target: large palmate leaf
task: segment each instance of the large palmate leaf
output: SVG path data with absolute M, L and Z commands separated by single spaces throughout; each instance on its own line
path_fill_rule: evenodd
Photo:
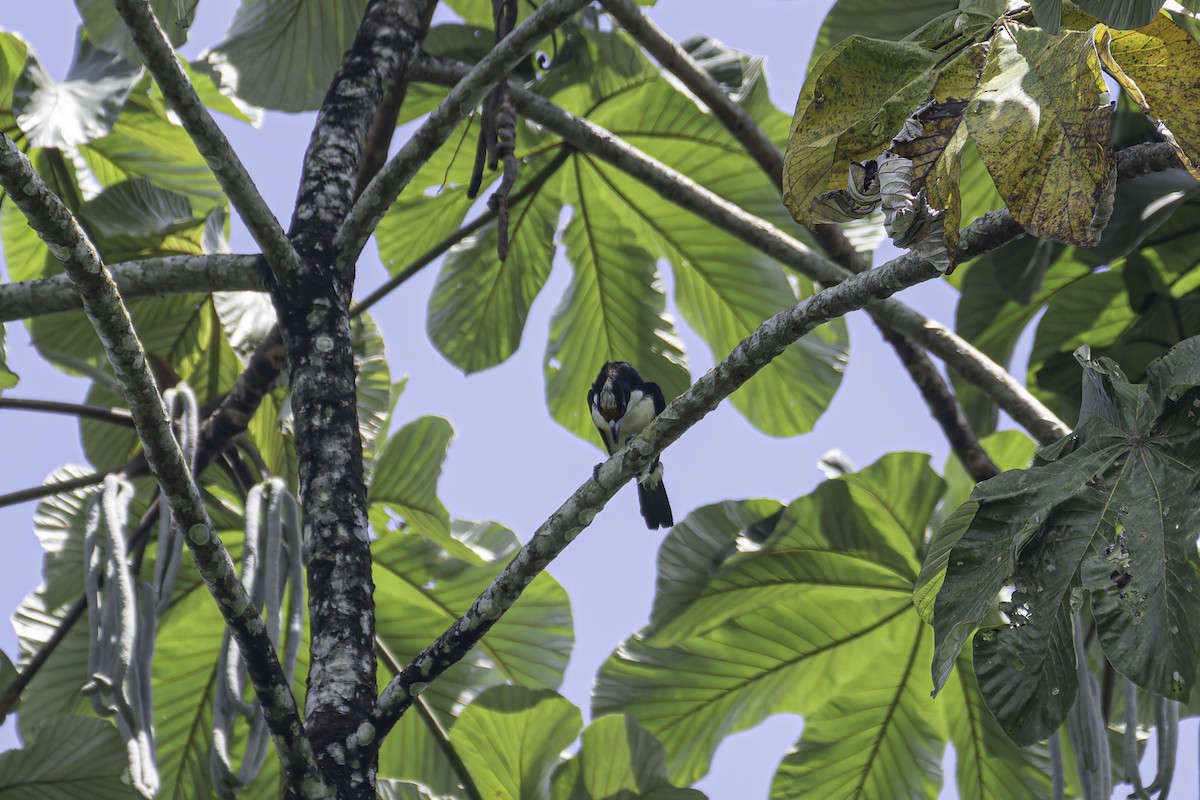
M 533 689 L 555 688 L 561 680 L 572 642 L 570 607 L 565 591 L 546 573 L 531 582 L 518 603 L 495 625 L 472 652 L 426 688 L 420 696 L 421 713 L 406 713 L 385 741 L 380 754 L 380 775 L 419 781 L 439 792 L 450 792 L 461 780 L 445 757 L 433 719 L 443 728 L 450 727 L 462 706 L 485 688 L 511 682 Z M 454 555 L 420 537 L 402 533 L 385 533 L 373 544 L 375 595 L 380 614 L 377 623 L 378 648 L 381 652 L 381 686 L 447 628 L 473 602 L 518 547 L 516 536 L 496 523 L 454 523 L 454 534 L 464 555 Z
M 968 653 L 964 653 L 950 680 L 939 697 L 952 699 L 945 707 L 951 742 L 955 748 L 958 797 L 962 800 L 1023 800 L 1030 797 L 1045 797 L 1051 794 L 1049 749 L 1041 743 L 1020 748 L 1011 741 L 983 702 Z
M 224 40 L 207 53 L 208 60 L 238 97 L 254 105 L 282 111 L 304 111 L 317 109 L 361 22 L 367 0 L 246 0 L 240 7 Z
M 1200 582 L 1193 533 L 1200 511 L 1194 501 L 1198 440 L 1190 409 L 1194 389 L 1200 381 L 1200 340 L 1191 338 L 1148 367 L 1146 384 L 1131 384 L 1113 361 L 1080 355 L 1085 385 L 1079 425 L 1070 437 L 1040 452 L 1038 462 L 1029 470 L 1008 472 L 977 486 L 964 510 L 932 617 L 938 641 L 932 672 L 940 687 L 967 637 L 988 615 L 1002 586 L 1012 586 L 1012 597 L 1002 607 L 1011 625 L 982 631 L 975 637 L 975 668 L 987 703 L 1009 735 L 1020 744 L 1041 740 L 1061 724 L 1074 698 L 1076 683 L 1071 614 L 1088 591 L 1103 652 L 1116 669 L 1147 691 L 1166 697 L 1186 697 L 1194 679 L 1200 632 L 1195 604 Z
M 918 567 L 916 548 L 943 486 L 918 454 L 889 456 L 860 473 L 829 481 L 785 510 L 761 548 L 738 554 L 735 539 L 752 507 L 701 510 L 670 532 L 660 567 L 658 614 L 648 630 L 625 643 L 601 669 L 594 700 L 596 713 L 619 711 L 632 715 L 665 745 L 671 778 L 689 783 L 704 773 L 720 737 L 758 723 L 771 713 L 796 712 L 809 719 L 804 738 L 777 778 L 775 792 L 794 796 L 811 779 L 814 797 L 825 797 L 828 787 L 847 781 L 866 790 L 899 780 L 890 790 L 921 792 L 937 783 L 943 736 L 941 715 L 928 697 L 927 682 L 912 666 L 921 652 L 929 652 L 929 634 L 911 606 L 910 592 Z M 833 745 L 856 731 L 875 743 L 871 748 L 855 744 L 853 757 Z M 677 555 L 694 541 L 703 555 L 689 561 Z M 756 501 L 769 520 L 777 513 Z M 678 590 L 680 599 L 662 599 Z M 836 696 L 838 709 L 826 704 Z
M 581 401 L 593 376 L 591 370 L 581 371 L 576 365 L 599 365 L 609 361 L 627 361 L 635 365 L 644 379 L 658 384 L 669 401 L 690 385 L 681 343 L 666 312 L 662 284 L 657 273 L 655 260 L 626 229 L 623 203 L 602 180 L 593 163 L 573 158 L 568 169 L 566 195 L 575 199 L 574 212 L 563 236 L 573 271 L 571 285 L 553 317 L 545 370 L 547 403 L 553 417 L 575 433 L 596 442 L 593 424 Z
M 109 133 L 79 148 L 80 157 L 96 181 L 103 186 L 111 186 L 134 177 L 144 177 L 160 188 L 187 196 L 196 214 L 203 215 L 217 205 L 225 205 L 224 195 L 210 169 L 183 128 L 169 119 L 167 113 L 143 95 L 135 93 L 126 104 Z
M 460 754 L 481 794 L 499 800 L 525 800 L 529 798 L 549 798 L 549 784 L 552 771 L 558 766 L 561 752 L 574 741 L 582 725 L 581 712 L 569 702 L 551 690 L 532 690 L 517 686 L 498 686 L 484 692 L 462 711 L 451 732 L 450 743 Z
M 72 800 L 84 796 L 98 800 L 132 800 L 140 796 L 123 778 L 126 767 L 125 747 L 114 725 L 109 721 L 92 718 L 61 716 L 46 720 L 29 731 L 24 749 L 0 752 L 0 795 L 7 800 Z
M 957 332 L 1000 365 L 1008 365 L 1023 331 L 1056 295 L 1090 275 L 1092 270 L 1077 259 L 1064 255 L 1048 268 L 1043 278 L 1041 289 L 1028 304 L 1022 304 L 1012 299 L 1002 286 L 1000 273 L 1011 269 L 1017 256 L 1014 243 L 979 258 L 972 263 L 961 280 L 961 295 L 956 314 Z M 951 377 L 956 394 L 974 429 L 982 433 L 994 431 L 997 420 L 997 408 L 980 390 L 955 375 Z
M 573 157 L 588 164 L 579 170 L 579 189 L 609 195 L 611 205 L 619 205 L 624 236 L 671 265 L 675 281 L 675 299 L 684 318 L 705 340 L 716 357 L 722 357 L 764 320 L 797 299 L 779 264 L 664 199 L 620 171 L 580 153 Z M 692 100 L 658 79 L 622 90 L 603 102 L 589 116 L 597 123 L 613 129 L 635 146 L 729 200 L 753 212 L 779 216 L 777 191 L 716 120 L 699 110 Z M 820 328 L 793 345 L 731 398 L 734 404 L 755 426 L 772 435 L 793 435 L 810 429 L 838 386 L 845 357 L 844 327 L 837 324 Z M 639 335 L 642 341 L 657 339 L 659 323 Z M 583 396 L 590 375 L 578 375 L 579 388 L 572 396 Z M 812 285 L 802 278 L 797 283 L 806 294 Z M 657 346 L 669 353 L 668 341 Z M 799 229 L 789 225 L 787 232 L 797 234 Z M 583 201 L 569 200 L 575 208 Z
M 670 783 L 666 773 L 665 755 L 661 744 L 632 718 L 624 715 L 609 715 L 597 719 L 582 732 L 580 749 L 575 756 L 561 764 L 553 776 L 552 797 L 556 800 L 601 800 L 618 797 L 634 800 L 641 798 L 660 800 L 703 800 L 703 795 L 695 789 L 679 788 Z

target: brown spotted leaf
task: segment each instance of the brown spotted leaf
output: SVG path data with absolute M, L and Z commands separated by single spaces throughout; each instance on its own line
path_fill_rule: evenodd
M 1130 96 L 1155 123 L 1160 134 L 1175 149 L 1184 165 L 1195 178 L 1200 179 L 1200 106 L 1194 100 L 1194 88 L 1200 84 L 1200 44 L 1168 16 L 1158 15 L 1147 25 L 1136 30 L 1108 30 L 1111 38 L 1107 48 L 1100 47 L 1099 53 L 1106 69 Z
M 1093 33 L 1067 30 L 1057 36 L 1015 24 L 1005 24 L 994 35 L 978 94 L 966 110 L 967 128 L 1000 193 L 1015 219 L 1029 232 L 1038 238 L 1091 247 L 1100 241 L 1096 215 L 1111 192 L 1114 162 L 1110 141 L 1110 107 Z

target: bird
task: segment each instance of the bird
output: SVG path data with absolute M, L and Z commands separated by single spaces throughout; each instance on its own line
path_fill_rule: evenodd
M 602 366 L 596 379 L 587 396 L 593 421 L 610 456 L 625 446 L 630 439 L 643 431 L 656 415 L 661 413 L 666 405 L 663 393 L 657 384 L 644 381 L 635 368 L 627 362 L 607 362 Z M 673 527 L 673 516 L 663 480 L 663 466 L 657 456 L 637 477 L 637 487 L 640 511 L 649 530 Z

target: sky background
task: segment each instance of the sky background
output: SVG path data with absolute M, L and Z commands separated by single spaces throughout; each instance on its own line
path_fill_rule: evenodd
M 467 377 L 437 354 L 425 333 L 426 305 L 436 275 L 437 261 L 379 304 L 372 312 L 386 338 L 392 378 L 410 377 L 394 416 L 398 425 L 425 414 L 445 416 L 456 429 L 438 491 L 454 518 L 495 520 L 511 528 L 523 540 L 588 477 L 601 456 L 597 442 L 579 440 L 551 421 L 544 402 L 542 367 L 550 316 L 567 286 L 570 271 L 560 251 L 553 273 L 531 310 L 520 349 L 507 363 Z M 831 449 L 841 449 L 858 468 L 891 451 L 929 451 L 939 471 L 949 450 L 905 371 L 864 314 L 848 316 L 852 347 L 845 378 L 832 405 L 811 434 L 789 439 L 769 438 L 754 429 L 726 402 L 664 453 L 665 477 L 677 520 L 695 508 L 728 499 L 768 497 L 789 501 L 812 490 L 823 479 L 816 462 Z M 625 488 L 549 569 L 570 593 L 577 641 L 561 692 L 589 717 L 593 675 L 615 647 L 647 622 L 653 596 L 657 548 L 664 534 L 644 529 L 632 486 Z M 774 103 L 790 113 L 803 80 L 809 52 L 831 0 L 740 0 L 736 5 L 716 0 L 662 0 L 647 13 L 676 40 L 701 32 L 749 53 L 764 56 Z M 269 113 L 259 130 L 221 116 L 216 117 L 278 218 L 289 220 L 313 116 Z M 65 463 L 83 464 L 76 423 L 71 417 L 0 410 L 0 494 L 36 485 L 52 470 Z M 715 800 L 766 798 L 775 767 L 803 729 L 799 716 L 781 715 L 725 740 L 700 788 Z M 52 78 L 63 79 L 71 57 L 77 13 L 71 0 L 4 1 L 0 6 L 0 28 L 22 34 Z M 31 527 L 34 502 L 0 509 L 0 531 L 6 554 L 0 561 L 0 609 L 9 614 L 40 581 L 41 551 Z M 30 347 L 23 325 L 9 324 L 8 364 L 22 379 L 6 396 L 82 401 L 88 384 L 47 367 Z M 183 52 L 190 57 L 219 41 L 237 6 L 232 0 L 203 0 Z M 904 292 L 902 299 L 930 317 L 953 324 L 956 292 L 936 280 Z M 714 364 L 712 353 L 675 312 L 670 272 L 665 270 L 669 306 L 685 345 L 693 380 Z M 361 297 L 387 279 L 373 244 L 360 259 L 356 294 Z M 1195 766 L 1184 755 L 1173 796 L 1197 796 Z M 15 659 L 18 644 L 10 624 L 0 624 L 0 649 Z M 1195 720 L 1182 725 L 1181 754 L 1197 752 Z M 234 216 L 233 252 L 254 252 L 254 246 Z M 0 750 L 18 745 L 12 718 L 0 728 Z M 1142 760 L 1153 776 L 1153 753 Z M 599 365 L 581 365 L 591 377 Z

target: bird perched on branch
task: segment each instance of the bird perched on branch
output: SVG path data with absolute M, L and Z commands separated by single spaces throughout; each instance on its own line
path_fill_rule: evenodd
M 592 418 L 610 456 L 626 445 L 629 439 L 642 432 L 652 419 L 664 410 L 666 403 L 662 392 L 657 384 L 644 381 L 634 367 L 626 362 L 610 362 L 603 365 L 588 395 Z M 672 512 L 662 479 L 663 467 L 657 456 L 637 478 L 640 511 L 649 529 L 670 528 L 673 524 Z

